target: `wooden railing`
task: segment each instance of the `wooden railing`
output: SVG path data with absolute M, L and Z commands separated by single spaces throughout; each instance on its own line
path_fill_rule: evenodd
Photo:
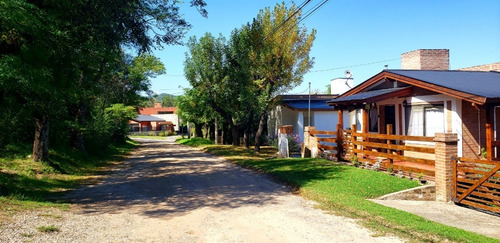
M 500 213 L 500 161 L 483 160 L 463 158 L 453 158 L 454 164 L 453 176 L 454 192 L 453 202 L 460 203 L 493 212 Z
M 367 162 L 372 164 L 379 160 L 382 160 L 382 167 L 387 168 L 392 168 L 396 170 L 402 170 L 408 172 L 422 173 L 431 176 L 435 175 L 434 169 L 435 161 L 434 157 L 435 151 L 434 147 L 430 146 L 417 146 L 407 145 L 408 142 L 434 142 L 434 137 L 415 136 L 393 135 L 389 133 L 392 131 L 392 125 L 387 125 L 386 134 L 360 133 L 356 131 L 356 125 L 352 126 L 352 141 L 353 147 L 352 152 L 357 155 L 358 161 L 363 162 Z M 395 160 L 399 163 L 394 163 Z M 409 166 L 408 162 L 412 163 Z
M 381 159 L 383 168 L 390 168 L 407 172 L 422 173 L 429 176 L 435 176 L 434 168 L 435 162 L 434 158 L 435 150 L 433 146 L 417 145 L 408 145 L 407 143 L 412 141 L 423 142 L 434 142 L 434 137 L 410 136 L 394 135 L 389 132 L 393 130 L 390 124 L 385 131 L 390 131 L 386 134 L 378 134 L 357 132 L 357 128 L 354 124 L 350 130 L 343 130 L 339 124 L 336 131 L 323 131 L 313 130 L 309 131 L 309 136 L 317 140 L 317 148 L 320 153 L 329 152 L 334 153 L 339 160 L 350 160 L 355 154 L 359 162 L 373 164 Z

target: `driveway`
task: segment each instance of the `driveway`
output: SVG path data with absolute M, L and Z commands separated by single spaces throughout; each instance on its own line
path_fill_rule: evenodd
M 343 242 L 400 242 L 400 239 L 393 237 L 372 237 L 373 233 L 358 225 L 354 220 L 324 213 L 314 207 L 313 203 L 291 193 L 286 186 L 275 183 L 265 176 L 229 163 L 223 159 L 186 146 L 176 144 L 171 140 L 154 140 L 136 139 L 143 144 L 100 184 L 82 187 L 66 195 L 67 199 L 75 205 L 68 211 L 57 210 L 26 212 L 14 216 L 14 222 L 0 228 L 0 242 L 17 241 L 54 242 L 122 242 L 126 241 L 141 242 Z M 44 233 L 37 232 L 36 227 L 53 225 L 59 228 L 60 232 Z

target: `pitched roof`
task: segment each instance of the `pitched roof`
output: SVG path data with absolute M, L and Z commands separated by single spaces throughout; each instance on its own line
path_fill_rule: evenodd
M 338 97 L 342 98 L 366 91 L 373 87 L 380 81 L 387 79 L 395 80 L 407 84 L 447 95 L 478 104 L 482 104 L 500 99 L 500 72 L 490 71 L 491 72 L 477 71 L 436 70 L 384 70 Z
M 444 71 L 432 70 L 386 70 L 388 72 L 411 78 L 419 80 L 452 89 L 488 98 L 500 98 L 500 72 L 496 72 L 492 71 L 488 72 L 474 71 L 456 71 L 448 70 Z
M 140 114 L 135 118 L 131 120 L 133 120 L 139 122 L 147 121 L 152 122 L 165 122 L 165 120 L 154 116 L 144 115 L 140 115 Z

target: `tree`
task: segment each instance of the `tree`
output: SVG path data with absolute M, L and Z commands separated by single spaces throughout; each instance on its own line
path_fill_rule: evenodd
M 189 50 L 185 62 L 185 76 L 194 89 L 205 94 L 201 97 L 206 97 L 206 102 L 210 104 L 213 110 L 217 112 L 230 126 L 232 133 L 232 142 L 234 146 L 239 146 L 239 124 L 235 123 L 234 118 L 235 111 L 239 110 L 233 106 L 235 105 L 234 98 L 238 96 L 235 90 L 234 80 L 230 80 L 227 65 L 227 47 L 225 38 L 221 36 L 217 38 L 213 37 L 210 33 L 207 33 L 197 41 L 195 36 L 191 37 L 187 45 Z
M 117 142 L 124 142 L 128 131 L 128 121 L 138 116 L 134 107 L 130 106 L 126 106 L 123 104 L 113 104 L 112 106 L 105 109 L 105 119 L 107 126 L 107 130 L 108 129 L 112 138 Z
M 190 26 L 180 15 L 177 1 L 159 0 L 141 0 L 137 1 L 123 0 L 110 1 L 104 0 L 89 1 L 7 0 L 0 2 L 0 83 L 1 105 L 14 104 L 15 99 L 19 101 L 26 119 L 34 122 L 35 133 L 33 145 L 33 160 L 48 161 L 49 129 L 52 121 L 51 117 L 55 114 L 66 121 L 54 120 L 59 124 L 73 123 L 77 136 L 89 114 L 89 104 L 99 104 L 103 110 L 110 102 L 100 88 L 108 87 L 109 81 L 114 78 L 113 67 L 119 66 L 124 59 L 120 58 L 121 48 L 125 46 L 142 54 L 163 45 L 177 44 Z M 192 0 L 191 5 L 198 8 L 205 17 L 204 0 Z M 131 70 L 132 80 L 136 80 L 134 74 L 143 74 L 148 78 L 148 73 L 143 70 Z M 140 60 L 140 56 L 138 60 L 147 66 L 150 59 Z M 135 88 L 142 89 L 144 81 Z M 127 100 L 127 104 L 136 102 Z M 138 62 L 136 68 L 142 65 Z
M 190 122 L 195 124 L 195 137 L 202 137 L 202 125 L 208 123 L 215 119 L 215 115 L 211 105 L 210 105 L 206 96 L 206 92 L 202 90 L 197 89 L 193 88 L 193 89 L 185 89 L 185 95 L 177 96 L 178 109 L 177 113 L 181 119 L 184 124 Z
M 161 98 L 162 106 L 165 107 L 173 107 L 177 106 L 176 101 L 176 97 L 173 95 L 167 94 L 163 94 L 163 97 Z
M 313 59 L 309 55 L 315 36 L 316 31 L 312 30 L 309 34 L 305 27 L 300 27 L 299 22 L 301 14 L 294 5 L 287 9 L 284 4 L 277 4 L 272 12 L 270 8 L 262 9 L 251 25 L 253 45 L 249 53 L 250 59 L 252 63 L 252 74 L 255 84 L 259 91 L 259 126 L 255 136 L 255 151 L 259 151 L 266 118 L 268 110 L 273 107 L 272 100 L 273 96 L 280 92 L 284 92 L 293 88 L 301 83 L 304 75 L 313 66 Z

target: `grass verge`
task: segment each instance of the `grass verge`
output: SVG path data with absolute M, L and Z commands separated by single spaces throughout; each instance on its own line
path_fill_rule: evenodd
M 30 158 L 31 151 L 29 147 L 13 146 L 7 148 L 2 153 L 2 157 L 0 157 L 0 221 L 5 220 L 18 211 L 51 207 L 63 209 L 69 208 L 69 205 L 56 201 L 50 199 L 83 183 L 93 183 L 106 173 L 106 169 L 109 165 L 117 163 L 122 160 L 123 156 L 135 147 L 137 143 L 131 140 L 124 144 L 112 146 L 106 151 L 101 151 L 100 156 L 87 155 L 69 148 L 64 149 L 50 150 L 50 163 L 38 162 L 33 162 Z
M 212 141 L 207 139 L 199 138 L 193 138 L 189 139 L 185 138 L 180 138 L 176 140 L 177 143 L 194 147 L 198 147 L 208 145 L 212 145 L 215 143 Z
M 135 135 L 129 135 L 130 138 L 137 138 L 152 139 L 165 140 L 168 138 L 165 136 L 151 136 Z
M 205 145 L 203 147 L 207 152 L 227 158 L 242 166 L 270 174 L 279 180 L 293 185 L 302 196 L 318 202 L 321 208 L 332 213 L 360 220 L 361 224 L 377 232 L 381 235 L 390 234 L 413 241 L 433 242 L 438 241 L 471 242 L 500 242 L 496 239 L 437 223 L 416 215 L 374 203 L 366 199 L 375 198 L 393 192 L 419 186 L 418 182 L 399 178 L 383 173 L 361 169 L 320 159 L 268 159 L 275 154 L 275 150 L 269 147 L 264 147 L 261 153 L 257 154 L 252 151 L 240 147 Z

